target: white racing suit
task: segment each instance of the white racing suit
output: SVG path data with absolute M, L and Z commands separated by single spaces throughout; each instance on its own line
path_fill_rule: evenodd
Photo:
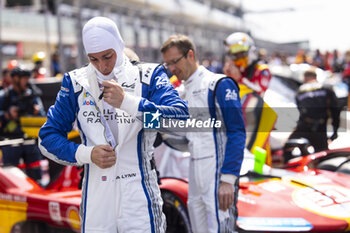
M 238 190 L 238 180 L 245 144 L 245 130 L 238 87 L 231 78 L 226 78 L 222 75 L 215 74 L 200 66 L 197 70 L 184 84 L 185 88 L 184 99 L 187 100 L 191 117 L 204 120 L 214 118 L 222 123 L 221 128 L 215 128 L 202 132 L 188 132 L 187 137 L 189 141 L 189 148 L 192 157 L 190 162 L 189 181 L 188 206 L 192 229 L 194 233 L 231 232 L 235 232 L 235 224 L 237 213 L 236 206 Z M 235 200 L 233 205 L 226 211 L 219 210 L 218 194 L 219 182 L 224 181 L 235 185 Z
M 39 135 L 39 146 L 43 154 L 58 163 L 70 165 L 84 165 L 84 175 L 82 195 L 80 210 L 81 222 L 81 232 L 93 233 L 148 232 L 164 232 L 166 227 L 165 216 L 162 212 L 162 201 L 157 181 L 156 173 L 151 164 L 153 153 L 153 145 L 156 134 L 154 130 L 145 130 L 142 123 L 139 119 L 143 112 L 153 112 L 158 111 L 169 116 L 182 116 L 188 115 L 186 103 L 179 98 L 178 94 L 171 85 L 163 67 L 152 64 L 146 64 L 132 65 L 126 58 L 124 62 L 126 76 L 117 80 L 125 90 L 125 96 L 120 109 L 116 108 L 111 112 L 103 108 L 103 101 L 98 98 L 101 93 L 95 72 L 91 64 L 86 67 L 72 71 L 65 75 L 54 106 L 50 107 L 45 125 L 41 129 Z M 115 165 L 110 168 L 102 169 L 91 161 L 91 152 L 94 146 L 109 143 L 114 146 L 117 160 Z M 71 131 L 76 119 L 83 144 L 77 144 L 66 140 L 67 133 Z M 118 145 L 105 119 L 112 120 L 117 125 Z

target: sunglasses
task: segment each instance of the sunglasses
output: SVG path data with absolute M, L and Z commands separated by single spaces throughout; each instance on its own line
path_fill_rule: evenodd
M 163 65 L 166 69 L 167 68 L 170 66 L 176 65 L 180 60 L 186 56 L 187 56 L 187 55 L 189 51 L 189 49 L 187 52 L 182 55 L 182 56 L 177 59 L 174 60 L 167 63 L 164 62 Z

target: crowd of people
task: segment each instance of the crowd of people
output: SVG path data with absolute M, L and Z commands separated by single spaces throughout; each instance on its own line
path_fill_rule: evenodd
M 40 97 L 42 91 L 35 86 L 30 84 L 29 81 L 32 73 L 28 70 L 24 70 L 18 67 L 14 67 L 11 71 L 7 71 L 10 77 L 7 82 L 7 87 L 0 90 L 0 140 L 9 139 L 29 139 L 22 128 L 20 118 L 24 116 L 45 116 L 44 106 Z M 42 176 L 41 172 L 40 161 L 42 157 L 34 140 L 34 143 L 23 142 L 17 145 L 13 145 L 10 143 L 1 148 L 2 154 L 2 162 L 4 166 L 10 166 L 8 165 L 18 166 L 22 158 L 25 165 L 26 173 L 30 177 L 38 182 L 40 182 Z
M 84 166 L 83 190 L 81 206 L 81 227 L 84 232 L 165 232 L 166 222 L 162 209 L 162 201 L 153 162 L 153 147 L 158 130 L 145 130 L 145 113 L 152 113 L 152 121 L 159 117 L 179 121 L 191 118 L 219 120 L 223 125 L 208 131 L 192 131 L 180 132 L 187 138 L 192 158 L 189 171 L 188 209 L 193 232 L 236 232 L 237 202 L 239 175 L 245 148 L 253 153 L 257 147 L 267 151 L 267 163 L 271 165 L 271 155 L 269 151 L 269 133 L 273 130 L 277 115 L 264 101 L 264 93 L 268 88 L 272 76 L 267 64 L 287 64 L 292 61 L 277 53 L 270 57 L 265 51 L 257 49 L 253 40 L 247 33 L 235 32 L 225 38 L 225 61 L 221 64 L 210 58 L 200 65 L 194 42 L 186 35 L 179 34 L 170 36 L 160 48 L 164 64 L 139 63 L 137 55 L 129 51 L 127 57 L 123 39 L 115 23 L 110 19 L 103 17 L 94 17 L 87 22 L 82 31 L 83 45 L 89 60 L 89 65 L 65 73 L 54 105 L 47 112 L 47 121 L 39 132 L 38 146 L 20 147 L 15 150 L 11 146 L 2 148 L 4 165 L 17 165 L 22 157 L 28 165 L 28 174 L 36 180 L 41 180 L 40 168 L 32 164 L 40 160 L 42 155 L 62 165 Z M 334 92 L 317 82 L 315 70 L 310 69 L 304 73 L 304 83 L 299 89 L 296 100 L 300 114 L 297 128 L 291 137 L 306 137 L 317 151 L 327 149 L 326 127 L 329 109 L 332 113 L 334 132 L 331 139 L 336 139 L 339 125 L 339 113 Z M 3 78 L 0 93 L 0 133 L 7 138 L 25 138 L 19 120 L 21 116 L 45 116 L 38 90 L 27 81 L 41 65 L 40 59 L 33 71 L 23 70 L 19 66 L 2 71 Z M 344 62 L 336 51 L 331 55 L 322 55 L 319 50 L 311 58 L 300 49 L 293 63 L 306 63 L 335 72 L 343 72 L 345 80 L 350 84 L 350 52 L 346 53 Z M 68 140 L 66 135 L 72 130 L 73 122 L 77 122 L 82 141 L 78 144 Z M 166 133 L 180 134 L 175 128 Z M 310 111 L 310 106 L 317 106 L 317 111 Z M 59 73 L 59 67 L 56 63 L 55 72 Z M 176 76 L 177 82 L 173 82 L 172 75 Z M 120 116 L 130 121 L 120 121 Z
M 275 51 L 268 51 L 263 48 L 259 48 L 257 53 L 259 60 L 269 65 L 286 65 L 306 63 L 319 68 L 330 71 L 334 73 L 338 73 L 347 72 L 343 75 L 348 76 L 349 74 L 350 50 L 346 51 L 345 50 L 343 54 L 336 49 L 332 52 L 326 51 L 323 54 L 320 49 L 310 50 L 300 49 L 294 54 L 289 54 L 281 52 Z M 222 72 L 224 62 L 212 55 L 207 55 L 207 57 L 202 60 L 201 64 L 214 72 Z

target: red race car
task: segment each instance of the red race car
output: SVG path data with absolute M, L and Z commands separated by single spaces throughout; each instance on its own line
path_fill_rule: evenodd
M 22 233 L 26 232 L 35 233 L 56 233 L 60 232 L 65 233 L 80 232 L 79 207 L 81 196 L 81 192 L 77 187 L 77 183 L 74 183 L 75 180 L 80 181 L 77 179 L 65 179 L 66 185 L 62 179 L 58 179 L 56 186 L 57 189 L 45 189 L 40 186 L 34 181 L 29 178 L 17 167 L 0 168 L 0 232 L 7 233 Z M 71 167 L 67 167 L 62 174 L 62 178 L 68 170 L 78 171 Z M 70 177 L 78 177 L 76 172 Z M 63 181 L 59 187 L 58 182 Z M 68 185 L 67 181 L 72 183 Z
M 292 170 L 299 172 L 306 170 L 319 169 L 337 172 L 346 174 L 350 174 L 350 147 L 346 148 L 336 149 L 319 152 L 311 155 L 299 157 L 295 158 L 291 160 L 286 164 L 286 168 Z
M 245 157 L 240 180 L 240 185 L 238 207 L 239 212 L 238 223 L 239 231 L 246 232 L 342 232 L 350 229 L 350 176 L 344 174 L 310 168 L 297 172 L 284 169 L 276 169 L 264 165 L 263 174 L 256 173 L 251 169 L 254 164 L 254 157 L 250 153 Z M 0 232 L 79 232 L 80 223 L 78 215 L 81 193 L 78 187 L 80 171 L 75 167 L 65 167 L 58 179 L 45 189 L 41 187 L 26 176 L 20 169 L 12 167 L 0 168 Z M 187 180 L 176 178 L 162 178 L 160 184 L 164 201 L 164 212 L 167 218 L 168 232 L 190 232 L 190 224 L 186 209 L 187 193 Z
M 264 165 L 262 175 L 254 171 L 255 156 L 247 152 L 245 156 L 241 171 L 239 196 L 238 199 L 238 217 L 237 224 L 240 232 L 341 232 L 350 231 L 350 176 L 345 174 L 316 169 L 310 167 L 304 168 L 302 162 L 294 166 L 290 165 L 289 169 L 280 169 L 274 168 Z M 172 202 L 173 206 L 172 213 L 167 215 L 167 220 L 172 221 L 171 217 L 177 213 L 176 217 L 184 216 L 182 221 L 177 221 L 181 223 L 181 229 L 172 232 L 190 232 L 189 228 L 186 228 L 188 220 L 187 215 L 183 214 L 187 199 L 187 191 L 188 185 L 185 179 L 162 178 L 162 191 L 171 193 L 177 199 Z M 160 174 L 170 175 L 168 171 L 172 171 L 175 174 L 181 174 L 181 170 L 184 171 L 185 161 L 189 159 L 188 154 L 167 147 L 162 149 L 162 159 L 166 159 L 169 162 L 158 161 Z M 335 150 L 334 153 L 349 155 L 350 149 Z M 311 160 L 321 153 L 304 157 L 302 158 L 306 160 Z M 175 168 L 168 165 L 176 162 L 180 163 L 181 167 Z M 326 151 L 322 155 L 330 154 L 334 151 Z M 168 200 L 165 198 L 165 208 Z

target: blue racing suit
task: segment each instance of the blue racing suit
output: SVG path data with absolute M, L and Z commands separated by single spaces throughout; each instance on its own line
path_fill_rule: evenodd
M 223 123 L 218 127 L 214 127 L 210 130 L 199 132 L 192 131 L 187 133 L 187 137 L 189 141 L 189 148 L 192 157 L 190 162 L 188 204 L 190 218 L 193 231 L 197 233 L 228 232 L 233 232 L 235 225 L 235 218 L 237 214 L 236 205 L 238 190 L 238 181 L 244 150 L 246 137 L 238 86 L 235 83 L 231 78 L 224 78 L 224 75 L 216 74 L 212 73 L 202 66 L 200 66 L 184 83 L 185 90 L 184 99 L 187 100 L 191 117 L 204 120 L 209 119 L 214 119 Z M 226 211 L 219 210 L 218 195 L 219 183 L 223 181 L 235 185 L 235 203 Z
M 157 111 L 168 116 L 180 116 L 179 119 L 185 119 L 188 114 L 187 104 L 179 98 L 178 94 L 172 87 L 163 67 L 152 64 L 140 64 L 136 66 L 125 60 L 123 65 L 127 75 L 116 80 L 124 89 L 125 95 L 120 108 L 116 108 L 112 111 L 104 109 L 103 101 L 98 98 L 101 93 L 95 72 L 91 63 L 86 67 L 72 71 L 65 75 L 54 106 L 50 107 L 47 117 L 47 121 L 41 129 L 39 135 L 39 146 L 43 154 L 61 164 L 76 165 L 84 165 L 84 175 L 82 197 L 80 210 L 81 222 L 81 232 L 165 232 L 165 217 L 162 211 L 162 201 L 157 181 L 156 173 L 151 164 L 153 153 L 153 143 L 157 132 L 153 130 L 145 130 L 141 120 L 143 112 L 153 112 Z M 106 169 L 101 169 L 91 161 L 91 152 L 94 146 L 109 143 L 114 147 L 117 160 L 115 165 Z M 67 140 L 67 133 L 71 131 L 75 120 L 77 124 L 82 142 L 80 145 Z M 107 120 L 112 120 L 117 128 L 117 139 L 113 136 Z

